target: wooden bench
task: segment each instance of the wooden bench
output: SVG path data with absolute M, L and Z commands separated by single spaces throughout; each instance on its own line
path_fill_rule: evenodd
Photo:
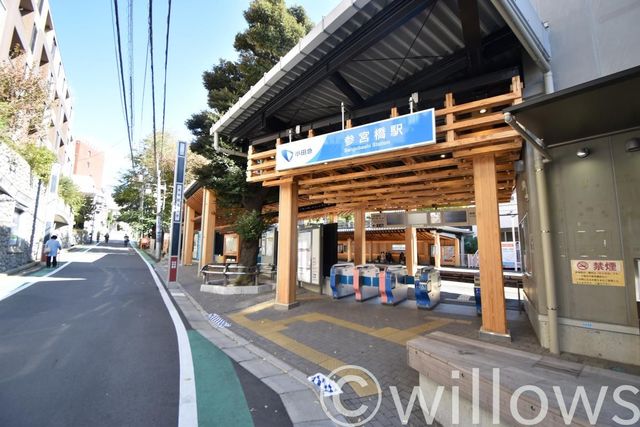
M 435 420 L 444 425 L 452 425 L 452 387 L 456 386 L 459 393 L 459 419 L 466 425 L 471 425 L 475 400 L 477 425 L 492 425 L 494 413 L 499 416 L 501 425 L 521 425 L 520 420 L 533 420 L 543 413 L 540 394 L 544 394 L 548 403 L 546 414 L 536 425 L 553 426 L 564 426 L 578 386 L 584 387 L 591 409 L 595 407 L 603 386 L 608 387 L 596 425 L 615 425 L 612 419 L 616 416 L 624 420 L 633 419 L 634 414 L 614 400 L 614 391 L 620 387 L 631 387 L 640 388 L 640 377 L 572 362 L 548 355 L 535 354 L 511 348 L 438 332 L 434 332 L 426 336 L 409 341 L 407 345 L 409 366 L 418 371 L 420 378 L 420 387 L 429 411 L 439 389 L 444 390 L 440 406 L 435 412 Z M 578 399 L 577 409 L 569 423 L 573 426 L 591 425 L 583 400 Z M 620 389 L 619 398 L 640 409 L 640 393 Z M 556 390 L 565 404 L 561 410 Z M 499 368 L 499 380 L 495 381 L 495 368 Z

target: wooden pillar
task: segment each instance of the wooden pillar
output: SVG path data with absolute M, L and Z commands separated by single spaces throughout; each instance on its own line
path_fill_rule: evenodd
M 405 251 L 407 274 L 413 276 L 416 272 L 417 267 L 418 263 L 417 248 L 417 231 L 416 227 L 412 227 L 407 225 L 405 231 Z
M 395 106 L 391 107 L 390 118 L 394 118 L 399 116 L 398 108 Z
M 365 218 L 365 213 L 364 209 L 355 209 L 354 214 L 354 261 L 356 265 L 364 264 L 366 261 L 366 256 L 365 252 L 366 248 L 366 241 Z
M 193 255 L 194 227 L 194 223 L 195 213 L 194 209 L 190 207 L 186 202 L 185 204 L 184 227 L 184 235 L 182 245 L 182 265 L 192 265 Z
M 297 229 L 298 203 L 298 186 L 297 182 L 293 181 L 284 183 L 280 185 L 279 196 L 278 249 L 276 301 L 275 307 L 281 309 L 288 309 L 297 305 L 296 297 L 297 247 L 298 238 Z
M 214 191 L 209 189 L 204 189 L 203 197 L 201 226 L 201 240 L 202 244 L 201 249 L 201 256 L 199 262 L 199 269 L 208 264 L 214 262 L 214 247 L 216 216 L 216 200 Z
M 347 241 L 347 262 L 351 262 L 352 260 L 352 240 L 350 237 Z
M 492 154 L 473 157 L 474 181 L 478 238 L 479 260 L 482 307 L 482 332 L 494 335 L 509 336 L 507 325 L 505 303 L 500 236 L 496 170 L 495 158 Z
M 454 265 L 455 267 L 459 267 L 461 266 L 460 261 L 460 239 L 456 237 L 454 240 Z
M 435 268 L 438 268 L 437 269 L 441 268 L 441 260 L 442 256 L 441 245 L 440 233 L 436 231 L 436 232 L 433 233 L 434 237 L 435 257 Z

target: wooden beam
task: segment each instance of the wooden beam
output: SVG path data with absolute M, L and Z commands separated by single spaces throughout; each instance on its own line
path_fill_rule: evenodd
M 354 212 L 354 257 L 354 261 L 356 265 L 363 264 L 366 262 L 366 243 L 365 220 L 365 209 L 355 209 Z
M 482 327 L 481 331 L 501 335 L 508 335 L 505 304 L 500 235 L 500 227 L 498 207 L 498 198 L 496 182 L 495 159 L 493 155 L 473 157 L 476 209 L 478 236 L 478 243 L 480 258 L 480 274 L 482 305 Z
M 279 232 L 278 241 L 277 285 L 276 294 L 276 308 L 288 309 L 297 305 L 296 298 L 297 247 L 298 186 L 297 182 L 283 183 L 280 188 L 278 227 Z
M 201 237 L 202 241 L 201 252 L 201 256 L 199 262 L 199 271 L 206 265 L 214 261 L 215 228 L 216 226 L 216 199 L 215 192 L 210 189 L 204 189 L 202 209 L 202 218 Z
M 507 141 L 512 141 L 519 137 L 518 132 L 508 127 L 503 127 L 496 129 L 492 129 L 467 135 L 452 142 L 439 143 L 407 149 L 402 152 L 404 157 L 415 156 L 431 156 L 445 153 L 449 153 L 456 150 L 483 145 L 489 145 Z M 320 164 L 307 167 L 276 172 L 255 176 L 247 181 L 256 182 L 277 178 L 292 176 L 297 176 L 337 169 L 346 169 L 365 164 L 385 162 L 388 161 L 398 161 L 398 153 L 392 151 L 359 158 L 355 158 L 324 164 Z
M 182 265 L 192 265 L 193 261 L 194 225 L 195 210 L 185 203 L 184 226 L 184 234 L 182 244 Z
M 406 262 L 407 274 L 411 276 L 415 275 L 418 263 L 417 248 L 417 231 L 416 227 L 407 226 L 405 229 L 405 254 Z

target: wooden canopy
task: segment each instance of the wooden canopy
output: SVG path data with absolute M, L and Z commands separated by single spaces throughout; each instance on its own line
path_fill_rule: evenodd
M 522 138 L 504 122 L 502 108 L 521 102 L 522 97 L 520 77 L 512 78 L 509 92 L 503 94 L 455 106 L 453 94 L 449 93 L 445 96 L 443 107 L 436 110 L 437 131 L 437 143 L 424 146 L 283 171 L 275 171 L 275 149 L 257 152 L 251 146 L 249 154 L 248 182 L 261 182 L 265 186 L 276 186 L 296 180 L 299 188 L 299 205 L 315 203 L 335 204 L 334 208 L 324 208 L 324 212 L 344 212 L 359 208 L 369 211 L 392 209 L 412 209 L 437 206 L 475 205 L 473 157 L 488 154 L 494 155 L 496 162 L 496 182 L 499 202 L 505 202 L 510 199 L 515 183 L 514 162 L 521 158 Z

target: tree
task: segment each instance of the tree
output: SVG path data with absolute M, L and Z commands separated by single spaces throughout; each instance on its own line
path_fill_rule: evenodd
M 79 188 L 69 177 L 62 175 L 60 178 L 58 188 L 58 193 L 61 199 L 68 205 L 69 205 L 74 213 L 77 213 L 84 204 L 84 197 Z
M 120 207 L 120 214 L 117 220 L 128 223 L 141 233 L 145 234 L 155 227 L 156 215 L 156 164 L 153 147 L 153 138 L 152 134 L 143 140 L 141 150 L 133 156 L 135 166 L 130 168 L 121 175 L 119 183 L 114 189 L 112 195 L 116 204 Z M 158 154 L 160 158 L 160 178 L 165 187 L 163 202 L 163 228 L 167 229 L 170 220 L 175 161 L 177 146 L 175 138 L 166 133 L 163 139 L 161 133 L 156 136 Z M 206 163 L 198 154 L 189 154 L 185 182 L 185 184 L 195 180 L 193 169 Z
M 78 229 L 84 229 L 84 225 L 87 220 L 95 213 L 96 209 L 96 205 L 94 201 L 94 197 L 91 195 L 84 195 L 83 197 L 82 204 L 79 209 L 75 212 L 74 216 L 75 228 Z
M 234 61 L 221 59 L 211 70 L 203 72 L 203 84 L 208 93 L 208 104 L 211 110 L 195 113 L 186 123 L 195 138 L 190 150 L 205 157 L 210 162 L 196 170 L 197 179 L 202 185 L 215 191 L 218 203 L 221 207 L 238 208 L 229 211 L 242 242 L 239 262 L 250 267 L 256 264 L 259 239 L 271 220 L 262 216 L 262 207 L 267 203 L 277 201 L 277 189 L 264 187 L 260 184 L 246 182 L 247 163 L 245 159 L 220 153 L 213 149 L 213 141 L 209 133 L 210 126 L 226 111 L 311 29 L 312 25 L 303 8 L 298 6 L 287 8 L 284 0 L 254 0 L 243 14 L 249 28 L 235 36 L 234 47 L 238 53 L 238 59 Z M 221 139 L 221 145 L 236 151 L 242 148 L 231 142 Z
M 48 183 L 52 166 L 56 159 L 55 154 L 40 142 L 46 140 L 46 135 L 48 128 L 45 118 L 45 112 L 52 106 L 46 81 L 37 73 L 19 66 L 8 61 L 0 64 L 0 142 L 7 144 L 16 152 L 27 161 L 35 175 L 43 181 Z M 20 52 L 14 52 L 14 56 L 19 56 Z

